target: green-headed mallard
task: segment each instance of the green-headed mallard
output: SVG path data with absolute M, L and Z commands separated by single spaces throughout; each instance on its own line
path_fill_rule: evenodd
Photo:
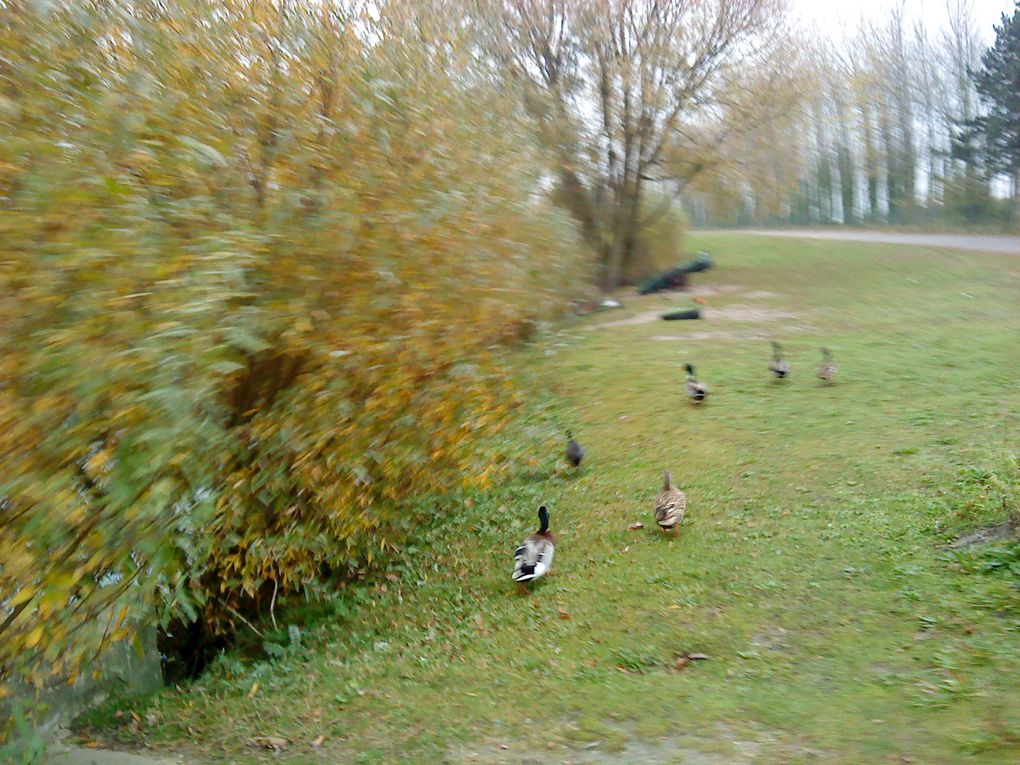
M 698 404 L 702 402 L 706 399 L 708 391 L 706 386 L 695 378 L 693 365 L 685 363 L 686 377 L 686 381 L 685 388 L 686 394 L 692 403 Z
M 523 589 L 524 584 L 540 579 L 548 573 L 551 567 L 554 555 L 555 536 L 549 531 L 549 514 L 547 509 L 544 505 L 539 508 L 540 530 L 526 537 L 514 554 L 514 567 L 512 578 Z
M 655 520 L 663 531 L 677 536 L 686 510 L 686 495 L 672 484 L 670 472 L 666 470 L 663 477 L 663 488 L 656 498 L 654 510 Z
M 769 370 L 777 380 L 781 380 L 788 377 L 790 370 L 790 364 L 783 358 L 781 346 L 778 342 L 772 341 L 773 355 L 772 361 L 769 364 Z
M 835 377 L 838 370 L 832 358 L 831 352 L 826 348 L 821 348 L 822 360 L 818 369 L 817 375 L 823 382 L 834 382 Z

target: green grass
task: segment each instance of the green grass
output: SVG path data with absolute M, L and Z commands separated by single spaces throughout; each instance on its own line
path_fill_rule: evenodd
M 694 235 L 692 247 L 710 250 L 718 266 L 694 284 L 741 287 L 709 298 L 706 321 L 645 323 L 590 329 L 623 313 L 597 315 L 566 328 L 533 351 L 526 380 L 537 403 L 521 431 L 536 443 L 531 471 L 466 506 L 461 524 L 435 530 L 419 541 L 421 550 L 375 586 L 353 587 L 273 661 L 253 662 L 228 654 L 203 679 L 134 707 L 143 721 L 136 733 L 107 717 L 98 735 L 189 752 L 202 762 L 387 763 L 544 762 L 845 763 L 1004 763 L 1020 751 L 1020 565 L 1010 549 L 953 553 L 942 548 L 954 535 L 1001 519 L 1003 500 L 1017 505 L 1016 466 L 1010 451 L 1020 432 L 1020 258 L 907 247 L 718 236 Z M 548 504 L 559 539 L 555 575 L 522 599 L 508 579 L 514 544 L 534 527 L 538 503 Z M 688 524 L 676 541 L 654 533 L 649 509 L 665 466 L 688 495 Z M 578 478 L 554 469 L 562 445 L 547 408 L 572 428 L 591 454 Z M 682 400 L 682 364 L 690 359 L 711 389 L 709 404 L 695 410 Z M 766 374 L 771 337 L 782 340 L 793 366 L 792 380 L 775 385 Z M 812 376 L 821 344 L 832 348 L 841 373 L 838 384 L 823 388 Z M 626 298 L 628 314 L 682 302 L 679 297 Z M 290 739 L 280 756 L 249 745 L 260 734 Z M 676 655 L 699 651 L 712 657 L 671 672 Z M 793 315 L 780 320 L 747 321 L 770 311 Z

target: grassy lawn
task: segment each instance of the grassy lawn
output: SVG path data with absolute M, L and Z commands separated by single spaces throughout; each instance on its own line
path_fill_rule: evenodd
M 1020 759 L 1020 564 L 984 547 L 957 553 L 943 547 L 958 534 L 1002 519 L 1004 496 L 1017 507 L 1015 450 L 1020 429 L 1020 257 L 877 245 L 718 235 L 694 235 L 692 245 L 712 252 L 718 267 L 693 279 L 707 294 L 707 319 L 696 322 L 639 321 L 647 312 L 688 302 L 686 295 L 624 297 L 626 308 L 577 321 L 533 350 L 525 380 L 535 403 L 520 429 L 534 456 L 510 483 L 467 502 L 462 523 L 423 535 L 418 553 L 377 584 L 353 589 L 272 662 L 226 657 L 199 681 L 136 706 L 140 727 L 97 713 L 92 736 L 174 749 L 203 762 L 428 763 L 1002 763 Z M 509 579 L 515 543 L 535 527 L 537 505 L 548 504 L 559 538 L 555 574 L 527 597 L 518 597 Z M 665 466 L 688 495 L 687 524 L 678 540 L 656 534 L 650 508 Z M 557 468 L 563 442 L 554 420 L 572 428 L 591 456 L 576 478 Z M 689 408 L 682 396 L 682 365 L 691 360 L 712 391 L 706 407 Z M 782 340 L 793 368 L 791 380 L 773 384 L 766 372 L 771 338 Z M 838 384 L 825 388 L 813 377 L 820 344 L 832 349 L 840 371 Z M 278 755 L 250 744 L 258 735 L 289 740 Z M 677 673 L 673 659 L 686 650 L 710 655 Z

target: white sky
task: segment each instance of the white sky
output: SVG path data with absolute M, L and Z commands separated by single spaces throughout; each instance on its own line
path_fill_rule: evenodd
M 824 0 L 788 0 L 791 13 L 809 24 L 813 24 L 837 40 L 841 37 L 844 29 L 848 32 L 853 32 L 862 17 L 879 22 L 887 17 L 894 0 L 846 0 L 840 3 Z M 1003 12 L 1011 16 L 1015 5 L 1015 0 L 970 0 L 975 27 L 983 39 L 989 43 L 994 39 L 993 25 L 997 25 Z M 912 21 L 923 17 L 930 31 L 944 26 L 947 18 L 946 0 L 904 0 L 908 19 Z

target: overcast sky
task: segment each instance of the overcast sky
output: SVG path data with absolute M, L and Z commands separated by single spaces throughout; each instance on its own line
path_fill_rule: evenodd
M 891 0 L 849 0 L 840 4 L 826 2 L 822 0 L 789 0 L 791 11 L 806 22 L 814 24 L 835 38 L 841 37 L 843 28 L 853 31 L 862 16 L 876 21 L 886 18 L 892 5 Z M 1002 13 L 1012 14 L 1015 4 L 1014 0 L 970 0 L 977 29 L 988 43 L 994 39 L 993 25 L 998 24 Z M 905 0 L 907 15 L 911 20 L 923 17 L 931 30 L 944 25 L 947 17 L 945 0 Z

